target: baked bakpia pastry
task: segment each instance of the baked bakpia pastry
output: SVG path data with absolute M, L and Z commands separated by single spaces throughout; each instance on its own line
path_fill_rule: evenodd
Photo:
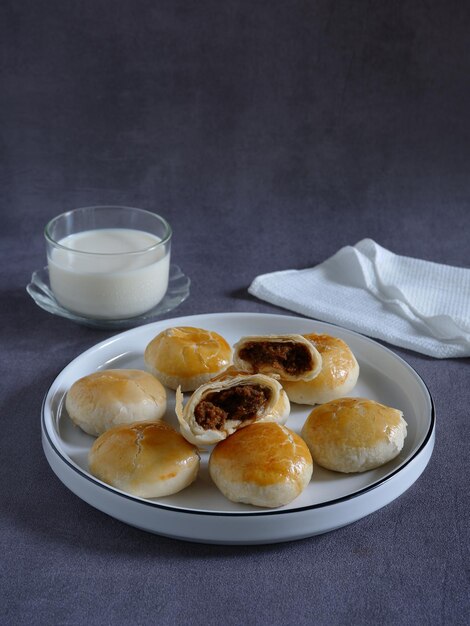
M 263 507 L 278 507 L 287 504 L 296 498 L 310 482 L 312 474 L 312 459 L 308 448 L 299 435 L 282 425 L 268 422 L 252 424 L 238 431 L 214 447 L 209 460 L 209 472 L 214 482 L 221 492 L 230 500 Z
M 183 391 L 192 391 L 226 369 L 232 362 L 232 349 L 225 339 L 216 332 L 193 327 L 173 327 L 160 332 L 147 346 L 144 355 L 144 359 L 147 367 L 161 382 L 165 386 L 175 390 L 180 386 Z
M 188 441 L 197 445 L 210 445 L 219 442 L 239 429 L 254 422 L 269 421 L 285 423 L 290 412 L 290 405 L 287 395 L 278 381 L 273 378 L 260 374 L 233 373 L 229 375 L 222 375 L 217 379 L 199 387 L 188 400 L 183 408 L 183 393 L 178 389 L 176 395 L 176 413 L 182 434 Z
M 89 470 L 98 479 L 121 490 L 139 497 L 150 498 L 166 496 L 182 490 L 196 479 L 200 462 L 197 450 L 169 425 L 162 420 L 155 422 L 140 422 L 116 427 L 105 432 L 94 443 L 89 453 Z
M 132 369 L 110 369 L 99 371 L 86 376 L 76 381 L 67 392 L 65 404 L 68 414 L 73 422 L 88 434 L 98 436 L 113 426 L 139 421 L 154 421 L 162 418 L 167 408 L 166 390 L 158 380 L 148 372 Z
M 324 334 L 311 333 L 303 336 L 315 346 L 322 358 L 322 365 L 320 373 L 313 379 L 306 381 L 283 381 L 283 386 L 287 393 L 291 402 L 314 405 L 324 403 L 345 396 L 350 393 L 357 383 L 359 372 L 359 366 L 355 357 L 348 345 L 341 339 Z
M 401 411 L 364 398 L 342 398 L 315 407 L 308 416 L 301 433 L 311 452 L 314 461 L 322 467 L 344 473 L 363 472 L 381 466 L 396 457 L 402 449 L 407 432 L 407 426 Z
M 251 336 L 241 338 L 234 346 L 233 364 L 237 369 L 251 373 L 261 373 L 278 376 L 282 380 L 309 380 L 315 378 L 321 370 L 321 356 L 313 344 L 301 335 L 295 334 L 281 335 Z

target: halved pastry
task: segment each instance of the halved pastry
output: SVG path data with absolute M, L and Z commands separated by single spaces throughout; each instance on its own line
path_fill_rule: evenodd
M 299 380 L 310 380 L 316 377 L 320 372 L 322 363 L 321 355 L 311 342 L 306 339 L 301 335 L 295 334 L 281 335 L 251 336 L 241 338 L 234 346 L 234 365 L 237 369 L 251 373 L 260 373 L 277 376 L 282 380 L 294 381 Z
M 290 405 L 287 395 L 278 381 L 262 374 L 233 373 L 227 376 L 222 375 L 220 380 L 214 380 L 199 387 L 192 395 L 183 408 L 183 394 L 179 388 L 176 394 L 176 411 L 182 435 L 191 443 L 199 445 L 210 445 L 219 442 L 239 429 L 255 422 L 275 422 L 284 424 L 290 412 Z
M 289 381 L 282 382 L 291 402 L 314 405 L 324 403 L 345 396 L 352 391 L 357 382 L 359 374 L 359 366 L 355 357 L 348 345 L 341 339 L 324 334 L 311 333 L 304 336 L 307 340 L 311 341 L 322 357 L 322 367 L 320 373 L 313 380 Z
M 176 390 L 180 385 L 183 391 L 192 391 L 226 369 L 230 365 L 232 358 L 232 349 L 225 339 L 216 332 L 194 327 L 172 327 L 161 332 L 146 346 L 144 357 L 145 363 L 154 376 L 165 386 Z

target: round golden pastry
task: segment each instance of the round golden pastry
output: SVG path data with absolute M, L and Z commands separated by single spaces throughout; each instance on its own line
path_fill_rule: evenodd
M 225 339 L 216 332 L 192 327 L 173 327 L 160 332 L 147 346 L 144 355 L 145 362 L 150 371 L 167 387 L 175 390 L 180 386 L 183 391 L 192 391 L 226 369 L 231 364 L 232 356 L 232 349 Z
M 350 393 L 357 383 L 359 372 L 359 366 L 355 357 L 348 345 L 341 339 L 324 334 L 311 333 L 303 336 L 315 346 L 322 358 L 321 372 L 313 379 L 306 381 L 282 381 L 283 386 L 287 393 L 291 402 L 310 405 L 321 404 L 345 396 Z
M 293 334 L 273 335 L 259 335 L 243 337 L 234 345 L 234 353 L 233 360 L 235 368 L 250 373 L 260 373 L 268 375 L 273 375 L 284 381 L 310 380 L 315 378 L 321 370 L 322 359 L 314 344 L 298 334 Z
M 134 369 L 110 369 L 99 371 L 86 376 L 76 381 L 67 392 L 65 404 L 70 419 L 83 430 L 90 435 L 97 436 L 114 426 L 139 421 L 154 421 L 162 418 L 166 410 L 166 391 L 162 384 L 148 372 Z
M 284 424 L 290 412 L 290 404 L 287 395 L 278 381 L 262 374 L 249 374 L 229 370 L 209 382 L 197 388 L 183 407 L 183 394 L 179 388 L 176 393 L 176 402 L 175 409 L 182 435 L 190 442 L 202 446 L 215 444 L 229 436 L 237 430 L 255 422 L 271 421 Z
M 211 454 L 209 462 L 210 475 L 219 490 L 230 500 L 262 507 L 279 507 L 287 504 L 299 496 L 311 480 L 313 466 L 311 455 L 304 441 L 295 433 L 282 425 L 270 422 L 252 424 L 240 430 L 216 445 Z
M 200 461 L 197 449 L 185 440 L 181 435 L 162 420 L 155 422 L 140 422 L 116 427 L 105 432 L 94 443 L 89 453 L 89 471 L 100 480 L 130 494 L 145 498 L 161 497 L 179 492 L 193 482 L 197 477 Z
M 407 424 L 401 411 L 364 398 L 342 398 L 320 405 L 312 410 L 303 427 L 301 434 L 311 452 L 314 461 L 324 468 L 344 473 L 363 472 L 381 466 L 396 457 L 402 449 L 407 432 Z

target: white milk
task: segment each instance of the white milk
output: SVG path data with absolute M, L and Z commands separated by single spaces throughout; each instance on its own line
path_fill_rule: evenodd
M 57 243 L 69 249 L 53 248 L 48 261 L 51 287 L 58 302 L 69 310 L 89 317 L 115 319 L 136 316 L 152 308 L 162 300 L 168 287 L 170 252 L 165 253 L 165 246 L 158 247 L 154 250 L 143 252 L 160 241 L 159 237 L 143 231 L 117 228 L 85 231 L 65 237 Z M 91 254 L 79 254 L 86 251 Z

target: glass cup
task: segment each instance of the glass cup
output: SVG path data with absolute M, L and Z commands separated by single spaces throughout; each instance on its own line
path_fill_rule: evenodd
M 117 206 L 94 206 L 71 210 L 52 219 L 45 228 L 50 285 L 56 299 L 63 307 L 75 313 L 94 319 L 124 319 L 140 315 L 156 306 L 164 297 L 168 287 L 172 230 L 167 221 L 159 215 L 142 209 Z

